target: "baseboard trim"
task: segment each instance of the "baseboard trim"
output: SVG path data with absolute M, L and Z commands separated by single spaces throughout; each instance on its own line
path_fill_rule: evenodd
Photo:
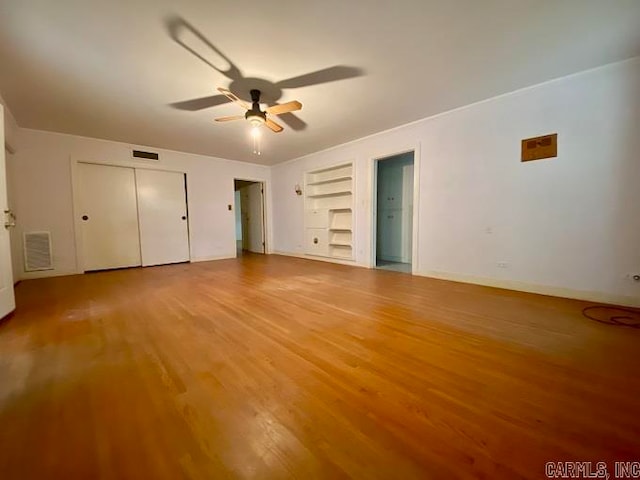
M 4 316 L 0 318 L 0 325 L 5 323 L 11 320 L 14 316 L 16 311 L 14 307 L 14 310 L 13 310 Z
M 600 303 L 633 307 L 640 307 L 640 298 L 628 296 L 617 295 L 600 292 L 585 291 L 566 288 L 543 285 L 517 281 L 496 279 L 462 274 L 434 271 L 417 271 L 413 274 L 420 276 L 463 283 L 467 283 L 491 287 L 524 292 Z
M 215 256 L 201 257 L 191 258 L 190 262 L 195 263 L 211 261 L 230 259 L 232 259 L 236 258 L 236 254 L 234 253 L 235 254 L 231 254 Z
M 275 250 L 270 254 L 300 258 L 306 258 L 304 254 Z
M 42 270 L 40 271 L 26 272 L 22 272 L 20 278 L 17 283 L 21 281 L 35 279 L 56 277 L 83 274 L 84 272 L 73 270 L 69 271 L 57 270 Z
M 353 260 L 344 260 L 336 259 L 328 257 L 317 256 L 291 252 L 279 251 L 275 250 L 271 254 L 298 258 L 315 261 L 319 261 L 327 263 L 333 263 L 338 264 L 358 267 L 363 268 L 370 268 L 366 265 L 360 264 Z

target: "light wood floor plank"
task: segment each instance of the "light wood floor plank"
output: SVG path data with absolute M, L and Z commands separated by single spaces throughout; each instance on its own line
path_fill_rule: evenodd
M 582 302 L 284 257 L 251 255 L 234 260 L 115 271 L 21 282 L 16 291 L 18 311 L 0 326 L 0 479 L 96 478 L 101 479 L 321 478 L 334 479 L 444 478 L 544 479 L 544 463 L 559 460 L 608 461 L 612 471 L 614 460 L 640 460 L 640 331 L 606 326 L 583 318 Z

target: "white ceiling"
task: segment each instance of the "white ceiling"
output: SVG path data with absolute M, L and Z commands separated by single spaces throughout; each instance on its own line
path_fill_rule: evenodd
M 640 0 L 400 0 L 383 2 L 367 0 L 280 1 L 144 0 L 0 0 L 0 90 L 20 126 L 267 164 L 277 163 L 496 95 L 589 68 L 640 55 Z M 171 103 L 213 95 L 217 86 L 229 87 L 231 80 L 175 42 L 167 25 L 171 17 L 188 23 L 234 63 L 244 78 L 258 78 L 274 96 L 273 82 L 340 65 L 362 69 L 362 76 L 333 82 L 282 90 L 281 102 L 297 99 L 305 105 L 296 117 L 308 125 L 303 131 L 287 127 L 281 135 L 264 130 L 261 157 L 253 155 L 246 121 L 215 125 L 213 117 L 243 113 L 237 105 L 227 103 L 198 111 L 172 109 Z M 175 35 L 223 71 L 229 66 L 183 26 Z M 248 91 L 235 91 L 240 96 L 248 97 Z M 249 88 L 252 82 L 235 82 Z

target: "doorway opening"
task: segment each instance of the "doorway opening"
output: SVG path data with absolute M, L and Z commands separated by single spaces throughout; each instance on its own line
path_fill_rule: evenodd
M 375 262 L 376 268 L 408 273 L 412 272 L 412 260 L 414 192 L 414 152 L 413 151 L 382 158 L 377 160 L 375 166 L 376 216 L 374 237 L 376 246 L 376 253 Z
M 264 196 L 264 187 L 263 182 L 236 179 L 234 180 L 235 206 L 236 256 L 241 256 L 247 252 L 265 254 L 265 219 Z

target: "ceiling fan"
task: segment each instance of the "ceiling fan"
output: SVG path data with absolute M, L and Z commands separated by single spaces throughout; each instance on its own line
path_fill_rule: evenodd
M 238 115 L 214 118 L 218 122 L 224 122 L 245 119 L 251 124 L 254 129 L 264 125 L 275 133 L 279 133 L 283 131 L 283 127 L 271 119 L 266 116 L 268 115 L 275 116 L 295 111 L 301 110 L 302 104 L 298 101 L 292 101 L 266 108 L 263 112 L 260 107 L 260 101 L 261 91 L 256 89 L 249 90 L 252 102 L 251 105 L 242 100 L 229 90 L 224 88 L 218 88 L 218 91 L 235 103 L 236 103 L 246 110 L 245 115 Z

